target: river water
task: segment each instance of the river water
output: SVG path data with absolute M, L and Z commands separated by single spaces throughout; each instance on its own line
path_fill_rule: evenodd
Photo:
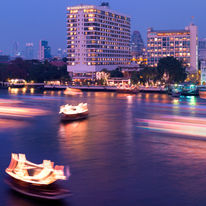
M 37 93 L 33 90 L 27 92 L 23 90 L 16 89 L 8 92 L 4 90 L 0 90 L 0 137 L 1 141 L 0 148 L 0 206 L 34 206 L 38 205 L 81 206 L 206 206 L 206 100 L 194 97 L 187 97 L 173 98 L 165 94 L 142 94 L 134 95 L 98 92 L 89 92 L 73 96 L 66 96 L 60 91 L 49 91 L 42 93 Z M 37 163 L 41 163 L 43 159 L 49 159 L 58 164 L 69 165 L 71 172 L 70 178 L 65 185 L 70 189 L 72 196 L 60 202 L 48 202 L 25 197 L 10 190 L 4 181 L 6 176 L 5 169 L 10 161 L 11 152 L 18 153 L 25 153 L 28 160 Z M 89 119 L 64 124 L 60 122 L 58 117 L 59 107 L 64 104 L 76 104 L 87 101 L 90 114 Z

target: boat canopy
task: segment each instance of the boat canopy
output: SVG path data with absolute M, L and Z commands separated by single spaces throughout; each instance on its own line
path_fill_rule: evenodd
M 67 115 L 71 114 L 75 114 L 87 112 L 88 110 L 87 103 L 81 103 L 76 106 L 71 105 L 67 104 L 60 107 L 60 113 L 59 111 L 60 115 L 62 113 Z
M 11 161 L 9 166 L 6 170 L 6 173 L 12 177 L 18 180 L 29 183 L 37 185 L 48 185 L 58 180 L 65 180 L 70 176 L 69 169 L 67 173 L 65 175 L 64 166 L 57 166 L 59 165 L 54 166 L 54 162 L 52 162 L 49 160 L 44 160 L 42 164 L 35 164 L 27 160 L 25 154 L 18 154 L 12 153 L 11 157 Z

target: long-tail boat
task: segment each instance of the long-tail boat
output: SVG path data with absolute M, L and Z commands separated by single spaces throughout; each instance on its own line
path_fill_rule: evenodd
M 70 174 L 69 169 L 62 166 L 54 165 L 54 163 L 49 160 L 43 160 L 43 164 L 35 164 L 27 160 L 25 154 L 18 154 L 12 153 L 11 157 L 11 161 L 9 166 L 6 170 L 6 172 L 9 176 L 6 181 L 9 186 L 14 190 L 25 195 L 39 198 L 48 199 L 61 199 L 71 194 L 67 189 L 62 188 L 61 186 L 56 183 L 56 181 L 61 180 L 65 180 L 69 178 Z

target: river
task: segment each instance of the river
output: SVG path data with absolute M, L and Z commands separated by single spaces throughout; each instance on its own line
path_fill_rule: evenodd
M 206 100 L 195 97 L 187 97 L 173 98 L 165 94 L 151 94 L 147 93 L 134 95 L 100 92 L 89 92 L 73 96 L 66 96 L 60 91 L 47 91 L 40 93 L 33 90 L 29 91 L 15 89 L 11 91 L 0 90 L 0 137 L 1 141 L 0 148 L 0 206 L 34 206 L 38 205 L 79 206 L 195 206 L 206 206 Z M 48 159 L 53 161 L 57 164 L 69 165 L 71 173 L 70 179 L 65 183 L 73 195 L 60 202 L 50 202 L 28 198 L 11 191 L 4 181 L 6 176 L 5 171 L 9 164 L 11 152 L 18 153 L 25 153 L 28 160 L 37 163 L 41 163 L 43 159 Z M 76 104 L 87 101 L 90 115 L 88 119 L 69 123 L 61 123 L 58 114 L 60 106 L 64 104 Z

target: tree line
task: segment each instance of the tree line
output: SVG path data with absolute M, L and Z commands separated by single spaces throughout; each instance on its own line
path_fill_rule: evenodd
M 66 65 L 59 67 L 53 65 L 49 62 L 47 61 L 43 62 L 43 63 L 37 60 L 24 60 L 20 58 L 16 58 L 16 59 L 8 63 L 0 64 L 0 81 L 6 81 L 9 79 L 24 79 L 27 81 L 32 81 L 42 83 L 40 82 L 55 80 L 65 81 L 69 81 L 70 79 L 69 75 L 68 74 Z
M 59 80 L 63 82 L 72 80 L 68 74 L 66 64 L 62 66 L 56 66 L 47 61 L 43 62 L 36 60 L 24 60 L 20 58 L 16 58 L 16 59 L 6 64 L 0 64 L 0 81 L 6 81 L 9 79 L 24 79 L 27 81 L 32 81 L 40 83 L 46 81 Z M 138 71 L 133 71 L 131 74 L 131 81 L 133 85 L 138 83 L 143 84 L 154 84 L 158 82 L 161 84 L 163 83 L 167 84 L 178 83 L 184 82 L 187 76 L 186 69 L 183 65 L 183 62 L 178 60 L 173 57 L 168 57 L 160 59 L 157 67 L 153 68 L 149 67 L 144 67 Z M 124 76 L 120 69 L 109 71 L 105 69 L 101 70 L 109 74 L 110 77 L 122 77 Z M 64 61 L 66 62 L 66 58 Z
M 161 84 L 166 83 L 164 84 L 169 84 L 180 83 L 184 82 L 187 77 L 186 67 L 184 66 L 182 61 L 180 61 L 173 57 L 167 57 L 160 59 L 157 67 L 145 67 L 139 71 L 133 71 L 131 75 L 131 82 L 136 85 L 139 81 L 140 84 L 155 84 L 158 82 Z

